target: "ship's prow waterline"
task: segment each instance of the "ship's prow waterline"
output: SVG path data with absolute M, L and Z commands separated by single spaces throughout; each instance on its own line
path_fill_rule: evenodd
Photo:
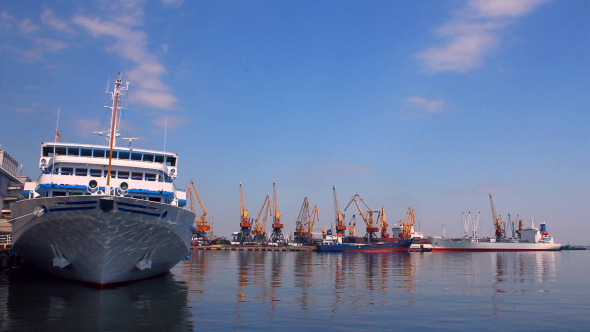
M 39 211 L 14 223 L 14 250 L 25 259 L 24 265 L 36 268 L 56 276 L 92 284 L 103 285 L 139 280 L 166 273 L 190 253 L 190 227 L 195 215 L 190 211 L 159 203 L 142 201 L 130 198 L 102 196 L 77 196 L 69 199 L 56 197 L 25 200 L 16 203 L 14 207 L 15 215 L 23 215 L 27 211 Z

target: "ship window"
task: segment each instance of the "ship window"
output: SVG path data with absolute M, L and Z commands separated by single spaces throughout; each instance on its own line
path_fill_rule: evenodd
M 69 175 L 73 174 L 73 168 L 66 167 L 62 167 L 61 170 L 61 175 Z
M 69 195 L 71 196 L 82 195 L 85 193 L 81 192 L 70 192 Z
M 129 172 L 125 171 L 119 171 L 118 174 L 118 178 L 124 179 L 128 179 L 129 177 Z
M 147 199 L 149 199 L 149 201 L 157 202 L 161 202 L 161 198 L 159 197 L 151 197 L 151 196 Z
M 135 180 L 142 180 L 143 178 L 143 173 L 136 172 L 132 172 L 132 176 L 131 178 Z
M 98 169 L 90 169 L 90 176 L 95 177 L 101 177 L 102 173 L 102 170 Z
M 145 180 L 150 181 L 155 181 L 156 179 L 156 174 L 149 173 L 145 173 Z
M 68 155 L 73 156 L 79 156 L 80 152 L 80 149 L 78 148 L 68 148 Z
M 91 157 L 92 155 L 92 150 L 90 149 L 81 149 L 81 156 L 86 157 Z
M 117 159 L 118 157 L 118 151 L 112 151 L 112 159 Z M 111 156 L 111 152 L 109 149 L 108 151 L 104 151 L 106 152 L 106 156 L 109 157 Z
M 84 168 L 76 168 L 75 175 L 80 176 L 86 176 L 88 172 L 88 169 Z
M 66 148 L 64 147 L 55 147 L 55 155 L 66 155 Z
M 176 158 L 171 156 L 168 156 L 166 160 L 166 165 L 171 166 L 176 166 Z
M 143 161 L 146 162 L 153 162 L 154 160 L 154 155 L 150 154 L 144 154 L 143 157 Z
M 93 156 L 96 158 L 105 158 L 105 150 L 95 149 L 93 152 Z
M 60 191 L 54 191 L 52 194 L 52 196 L 56 197 L 57 196 L 66 196 L 66 192 Z
M 118 159 L 127 160 L 130 158 L 130 153 L 125 151 L 121 151 L 120 150 Z
M 46 147 L 43 147 L 43 156 L 53 156 L 53 147 L 48 146 L 44 146 Z
M 156 155 L 155 158 L 155 162 L 158 163 L 164 163 L 164 156 L 162 155 Z
M 141 161 L 142 159 L 142 155 L 141 153 L 133 152 L 135 153 L 131 153 L 131 158 L 132 160 Z

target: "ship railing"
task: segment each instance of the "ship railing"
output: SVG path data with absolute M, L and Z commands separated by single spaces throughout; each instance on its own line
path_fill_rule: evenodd
M 12 243 L 12 234 L 0 234 L 0 246 L 4 246 L 11 245 Z

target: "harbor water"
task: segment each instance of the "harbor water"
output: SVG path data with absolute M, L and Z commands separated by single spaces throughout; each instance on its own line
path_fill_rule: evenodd
M 193 250 L 191 258 L 180 263 L 167 275 L 115 288 L 101 290 L 15 268 L 0 273 L 0 331 L 41 330 L 136 331 L 164 330 L 168 331 L 245 330 L 274 329 L 279 330 L 336 330 L 347 331 L 372 330 L 383 331 L 414 327 L 418 331 L 433 329 L 437 331 L 477 330 L 490 331 L 506 329 L 516 331 L 589 331 L 590 324 L 590 251 L 535 252 L 387 253 L 353 253 L 210 251 Z

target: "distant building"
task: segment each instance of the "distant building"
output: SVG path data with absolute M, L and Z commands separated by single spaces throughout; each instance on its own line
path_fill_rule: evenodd
M 11 225 L 5 221 L 11 216 L 10 208 L 10 204 L 22 196 L 24 182 L 28 181 L 28 177 L 22 175 L 18 175 L 18 171 L 19 163 L 4 150 L 0 149 L 0 205 L 1 209 L 0 224 L 0 233 L 11 232 Z

